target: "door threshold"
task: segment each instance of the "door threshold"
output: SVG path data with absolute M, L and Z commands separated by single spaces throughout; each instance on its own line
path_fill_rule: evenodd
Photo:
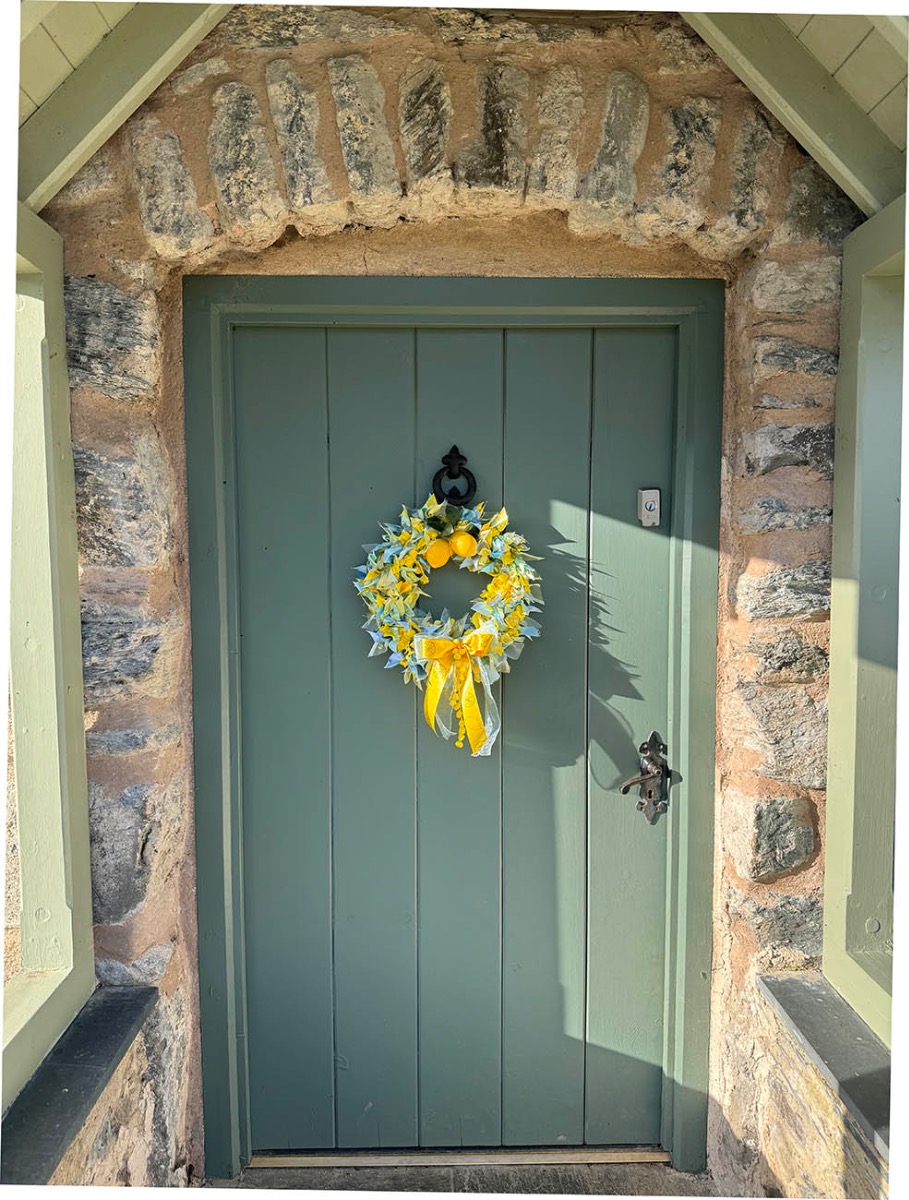
M 354 1167 L 444 1167 L 551 1165 L 627 1164 L 632 1163 L 671 1163 L 667 1151 L 654 1147 L 621 1147 L 599 1148 L 577 1147 L 573 1148 L 483 1150 L 469 1149 L 442 1151 L 372 1151 L 254 1154 L 247 1165 L 247 1169 L 268 1168 L 272 1169 Z

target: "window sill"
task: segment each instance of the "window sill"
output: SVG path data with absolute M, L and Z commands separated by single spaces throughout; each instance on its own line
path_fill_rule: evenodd
M 834 1092 L 885 1162 L 889 1155 L 890 1055 L 886 1047 L 821 974 L 807 973 L 758 976 L 758 988 L 785 1027 Z
M 150 987 L 109 987 L 96 989 L 13 1103 L 2 1120 L 0 1160 L 0 1184 L 46 1184 L 82 1126 L 110 1078 L 132 1044 L 157 999 L 157 989 Z

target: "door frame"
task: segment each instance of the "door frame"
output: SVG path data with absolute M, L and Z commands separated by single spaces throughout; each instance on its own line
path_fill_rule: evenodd
M 721 280 L 695 279 L 190 276 L 184 279 L 184 370 L 191 599 L 197 901 L 206 1174 L 233 1178 L 250 1157 L 245 1010 L 245 938 L 242 889 L 241 754 L 236 505 L 230 348 L 232 329 L 244 325 L 463 327 L 660 326 L 678 329 L 678 373 L 671 538 L 670 610 L 673 615 L 668 738 L 679 777 L 668 812 L 667 935 L 661 1143 L 677 1169 L 698 1171 L 706 1167 L 706 1144 L 712 905 L 719 501 L 723 380 L 724 285 Z

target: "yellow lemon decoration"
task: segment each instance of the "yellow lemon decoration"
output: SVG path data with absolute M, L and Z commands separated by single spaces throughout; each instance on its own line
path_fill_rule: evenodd
M 454 534 L 451 538 L 449 543 L 454 554 L 463 558 L 469 558 L 476 554 L 478 547 L 477 539 L 471 534 L 467 532 L 460 532 Z
M 447 540 L 442 538 L 438 538 L 427 547 L 424 557 L 427 563 L 430 567 L 434 569 L 442 567 L 448 562 L 452 554 L 452 549 Z
M 419 509 L 402 508 L 399 524 L 382 524 L 383 539 L 368 549 L 367 563 L 356 569 L 354 584 L 370 613 L 364 626 L 373 642 L 369 655 L 390 654 L 386 667 L 401 666 L 405 680 L 425 689 L 423 714 L 430 727 L 447 739 L 454 736 L 459 747 L 467 740 L 473 757 L 489 755 L 501 725 L 492 686 L 522 651 L 525 640 L 539 636 L 540 626 L 532 617 L 543 604 L 538 575 L 530 563 L 539 559 L 529 553 L 524 537 L 507 529 L 508 517 L 504 508 L 487 518 L 483 502 L 469 509 L 430 497 Z M 454 619 L 445 609 L 438 619 L 419 605 L 431 572 L 454 558 L 460 559 L 460 568 L 489 577 L 484 589 L 465 615 Z

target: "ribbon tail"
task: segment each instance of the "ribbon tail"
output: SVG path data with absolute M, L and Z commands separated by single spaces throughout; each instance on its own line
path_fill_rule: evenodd
M 485 696 L 484 732 L 486 737 L 479 749 L 473 752 L 473 756 L 488 756 L 499 734 L 501 725 L 499 712 L 491 687 L 493 680 L 492 674 L 484 661 L 480 660 L 477 665 Z
M 438 708 L 446 680 L 447 672 L 439 661 L 435 660 L 431 664 L 424 695 L 424 716 L 429 726 L 434 732 Z
M 474 686 L 473 669 L 468 661 L 460 689 L 461 713 L 463 722 L 473 756 L 482 753 L 487 737 L 485 722 Z

